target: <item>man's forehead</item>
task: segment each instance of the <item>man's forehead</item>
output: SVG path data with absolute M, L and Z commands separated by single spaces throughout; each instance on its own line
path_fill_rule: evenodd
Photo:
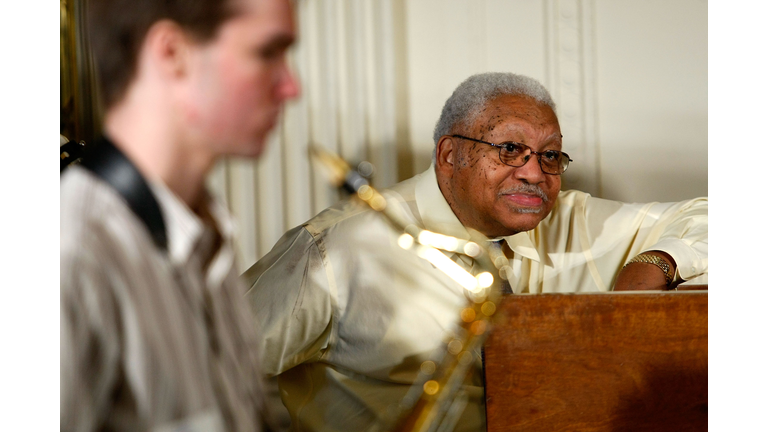
M 527 129 L 533 128 L 538 129 L 549 129 L 547 140 L 559 141 L 561 137 L 558 119 L 551 107 L 528 96 L 512 95 L 503 95 L 489 101 L 474 120 L 473 129 L 487 138 L 491 135 L 496 135 L 518 131 L 523 132 Z
M 287 48 L 295 41 L 295 26 L 292 7 L 290 0 L 236 0 L 230 3 L 233 7 L 233 16 L 220 27 L 220 33 L 237 32 L 239 38 L 264 44 L 274 45 L 274 49 Z
M 548 121 L 557 120 L 557 117 L 551 107 L 546 104 L 526 95 L 503 95 L 492 99 L 487 102 L 483 111 L 496 116 L 507 117 L 511 117 L 540 119 L 543 121 Z
M 253 17 L 257 16 L 264 19 L 269 20 L 278 16 L 287 16 L 293 19 L 293 3 L 289 0 L 230 0 L 229 5 L 235 16 L 242 15 L 249 15 Z

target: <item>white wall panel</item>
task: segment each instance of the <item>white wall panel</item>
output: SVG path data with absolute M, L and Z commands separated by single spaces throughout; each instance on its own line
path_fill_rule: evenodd
M 363 31 L 365 42 L 366 90 L 367 102 L 366 107 L 368 131 L 366 136 L 368 148 L 368 159 L 378 169 L 373 179 L 373 185 L 381 188 L 390 186 L 398 182 L 397 153 L 396 92 L 393 9 L 392 0 L 378 0 L 369 2 L 363 2 L 367 5 L 363 19 Z
M 584 0 L 549 0 L 545 3 L 546 53 L 546 67 L 547 79 L 544 81 L 557 105 L 557 112 L 563 138 L 563 148 L 574 160 L 563 180 L 563 189 L 579 189 L 597 196 L 602 196 L 599 160 L 599 142 L 596 129 L 598 115 L 595 104 L 594 37 L 594 20 L 592 2 Z
M 256 254 L 245 261 L 246 265 L 267 253 L 287 228 L 285 224 L 284 209 L 284 198 L 286 189 L 283 180 L 283 170 L 290 168 L 290 161 L 283 158 L 282 148 L 285 144 L 279 134 L 273 134 L 270 138 L 267 148 L 256 166 L 256 174 L 255 187 L 249 195 L 256 195 L 256 214 L 254 220 L 244 216 L 240 222 L 241 226 L 246 227 L 253 226 L 257 227 L 256 237 L 257 243 L 255 248 Z
M 604 180 L 604 197 L 636 201 L 658 200 L 663 201 L 707 194 L 707 2 L 698 0 L 678 0 L 672 1 L 650 0 L 639 2 L 624 0 L 595 0 L 598 102 L 600 117 L 599 131 L 602 154 L 601 174 Z
M 512 71 L 541 80 L 546 84 L 546 46 L 547 26 L 544 19 L 546 3 L 541 0 L 485 0 L 486 4 L 485 12 L 487 71 Z
M 299 225 L 311 217 L 314 213 L 312 209 L 312 195 L 309 190 L 312 177 L 312 168 L 307 157 L 310 140 L 309 105 L 307 97 L 302 97 L 286 105 L 283 120 L 280 126 L 283 139 L 282 148 L 282 156 L 284 188 L 282 197 L 285 203 L 285 215 L 286 227 L 290 228 Z M 306 86 L 308 71 L 308 50 L 306 42 L 297 46 L 293 54 L 293 69 L 298 80 Z M 304 28 L 306 20 L 302 20 L 298 23 Z
M 258 229 L 259 225 L 263 226 L 271 224 L 269 219 L 260 220 L 258 225 L 254 222 L 257 216 L 257 196 L 253 192 L 256 187 L 256 167 L 254 163 L 245 159 L 233 159 L 228 161 L 226 165 L 229 206 L 235 217 L 238 229 L 238 235 L 236 239 L 236 246 L 239 252 L 237 256 L 237 266 L 241 271 L 245 262 L 249 262 L 258 256 L 257 242 Z
M 471 75 L 488 70 L 486 45 L 488 29 L 486 21 L 486 1 L 450 0 L 421 0 L 406 2 L 407 28 L 407 54 L 409 87 L 410 139 L 413 150 L 415 172 L 421 172 L 430 165 L 434 145 L 432 135 L 434 127 L 444 103 L 458 84 Z

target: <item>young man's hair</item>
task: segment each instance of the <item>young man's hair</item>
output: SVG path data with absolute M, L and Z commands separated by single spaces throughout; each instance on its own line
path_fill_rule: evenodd
M 150 27 L 159 20 L 167 19 L 176 23 L 185 31 L 200 42 L 205 42 L 213 38 L 220 25 L 235 13 L 232 0 L 88 0 L 87 5 L 87 19 L 88 35 L 95 60 L 103 106 L 109 108 L 119 101 L 124 95 L 136 72 L 138 53 Z

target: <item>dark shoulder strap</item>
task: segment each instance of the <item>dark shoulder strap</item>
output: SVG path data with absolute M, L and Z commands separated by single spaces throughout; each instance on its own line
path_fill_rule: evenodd
M 80 165 L 89 170 L 108 184 L 124 198 L 130 208 L 143 222 L 149 231 L 155 243 L 163 250 L 167 250 L 167 239 L 164 221 L 158 204 L 147 183 L 138 170 L 126 156 L 105 137 L 101 137 L 85 154 Z

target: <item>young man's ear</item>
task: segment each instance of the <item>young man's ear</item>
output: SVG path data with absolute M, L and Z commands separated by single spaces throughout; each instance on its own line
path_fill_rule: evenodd
M 457 144 L 456 139 L 447 135 L 441 137 L 436 146 L 435 152 L 435 158 L 436 170 L 446 177 L 451 178 L 454 168 L 454 164 L 456 145 Z
M 156 22 L 151 26 L 146 35 L 142 51 L 149 61 L 153 64 L 163 77 L 171 79 L 182 77 L 187 73 L 189 67 L 190 55 L 190 50 L 192 42 L 189 37 L 178 24 L 170 20 L 161 20 Z

